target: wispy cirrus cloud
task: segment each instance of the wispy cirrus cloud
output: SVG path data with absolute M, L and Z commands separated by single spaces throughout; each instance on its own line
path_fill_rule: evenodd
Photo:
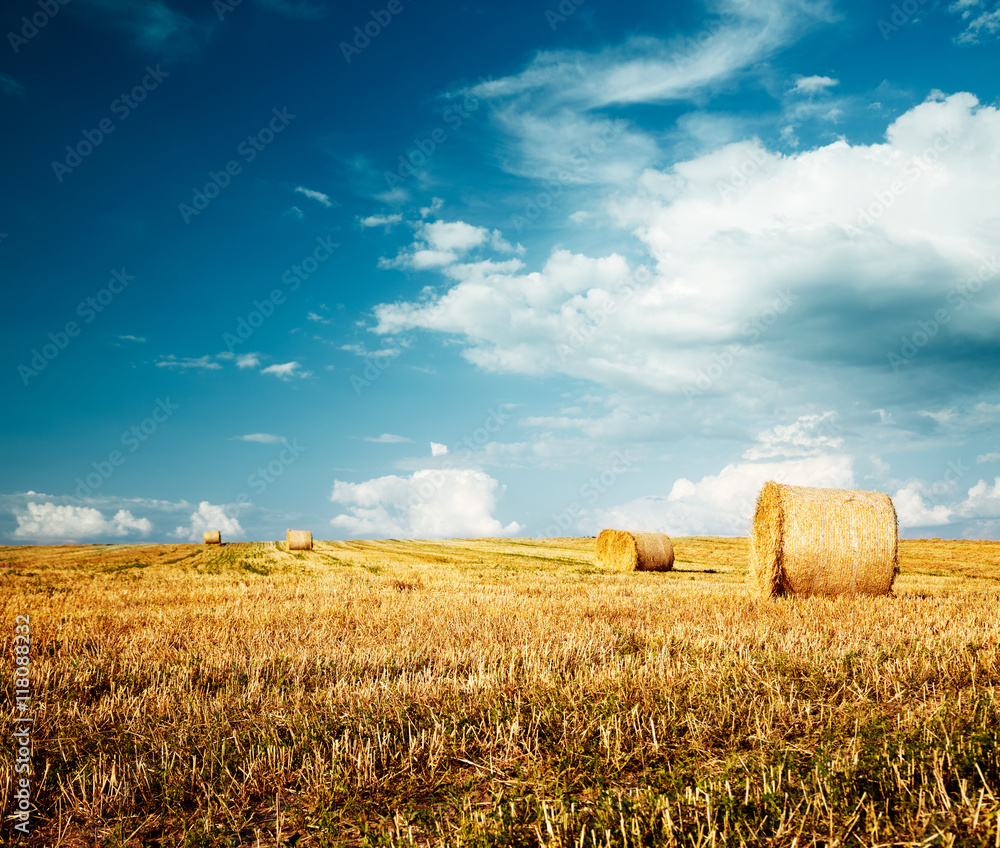
M 300 193 L 328 208 L 332 206 L 333 204 L 328 195 L 322 192 L 300 186 L 295 189 L 295 192 Z

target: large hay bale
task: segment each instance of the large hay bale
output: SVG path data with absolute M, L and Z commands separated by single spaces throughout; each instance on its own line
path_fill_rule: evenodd
M 612 540 L 619 531 L 611 529 L 604 529 L 597 535 L 595 552 L 597 564 L 605 565 L 609 547 Z
M 788 594 L 823 595 L 853 594 L 882 595 L 890 592 L 898 569 L 898 527 L 895 509 L 888 495 L 872 491 L 802 487 L 766 482 L 758 497 L 750 542 L 749 565 L 750 581 L 760 596 L 767 598 Z
M 605 530 L 599 535 L 597 551 L 598 562 L 603 566 L 618 571 L 668 571 L 672 569 L 674 560 L 674 552 L 670 537 L 664 534 L 630 531 Z M 601 539 L 604 535 L 603 545 Z
M 205 531 L 203 535 L 204 544 L 208 545 L 212 544 L 217 545 L 221 545 L 221 531 Z
M 288 550 L 311 550 L 313 547 L 313 543 L 311 531 L 294 531 L 290 529 L 286 531 L 286 541 Z

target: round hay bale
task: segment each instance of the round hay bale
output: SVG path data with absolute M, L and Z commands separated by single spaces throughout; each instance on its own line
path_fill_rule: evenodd
M 313 547 L 313 541 L 311 531 L 294 531 L 290 529 L 286 531 L 286 541 L 288 550 L 311 550 Z
M 750 540 L 749 569 L 750 581 L 759 595 L 768 598 L 789 594 L 820 595 L 883 595 L 890 593 L 898 568 L 898 529 L 896 511 L 889 496 L 883 493 L 858 490 L 802 487 L 766 482 L 758 497 Z
M 604 529 L 597 535 L 595 552 L 596 560 L 599 565 L 606 565 L 609 547 L 613 538 L 618 531 L 611 529 Z
M 664 534 L 635 531 L 609 531 L 614 534 L 608 538 L 606 552 L 602 565 L 617 571 L 669 571 L 673 568 L 674 558 L 673 546 L 670 537 Z
M 204 544 L 208 545 L 212 544 L 217 545 L 221 545 L 221 531 L 205 531 L 203 535 Z

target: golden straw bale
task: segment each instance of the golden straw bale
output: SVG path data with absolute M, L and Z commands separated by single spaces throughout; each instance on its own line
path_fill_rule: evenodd
M 286 531 L 286 541 L 288 550 L 311 550 L 313 547 L 313 541 L 311 531 L 294 531 L 290 529 Z
M 765 599 L 787 594 L 826 595 L 850 594 L 882 595 L 890 593 L 898 568 L 898 528 L 895 508 L 887 494 L 872 491 L 803 487 L 766 482 L 758 497 L 750 540 L 749 579 L 756 592 Z
M 597 557 L 600 565 L 616 571 L 668 571 L 672 569 L 674 560 L 674 552 L 670 537 L 664 534 L 630 531 L 605 530 L 598 537 Z M 605 542 L 601 544 L 601 536 L 605 536 Z
M 596 556 L 596 560 L 599 565 L 607 565 L 606 560 L 611 542 L 615 535 L 618 531 L 611 529 L 604 529 L 597 535 L 595 552 Z
M 221 543 L 221 531 L 205 531 L 203 536 L 204 544 L 209 545 L 209 544 L 220 545 Z

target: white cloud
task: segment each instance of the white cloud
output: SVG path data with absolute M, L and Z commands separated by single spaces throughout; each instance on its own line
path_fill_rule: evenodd
M 220 530 L 224 542 L 233 538 L 241 538 L 245 535 L 238 519 L 228 515 L 224 506 L 214 505 L 207 501 L 202 501 L 190 516 L 190 522 L 188 526 L 178 526 L 172 534 L 178 539 L 201 542 L 205 531 Z
M 412 440 L 404 436 L 387 433 L 384 433 L 376 437 L 362 437 L 364 441 L 376 443 L 410 443 Z
M 968 22 L 965 30 L 956 37 L 956 42 L 963 44 L 975 44 L 984 42 L 1000 33 L 1000 3 L 996 3 L 992 9 L 979 12 L 982 6 L 981 0 L 959 0 L 949 6 L 949 12 L 960 13 L 963 20 Z
M 354 536 L 410 538 L 465 537 L 496 536 L 515 533 L 522 529 L 516 521 L 503 526 L 493 515 L 501 488 L 495 479 L 479 470 L 450 469 L 446 470 L 418 470 L 408 477 L 392 475 L 356 484 L 335 480 L 331 501 L 348 506 L 348 512 L 332 519 L 331 524 Z
M 356 344 L 345 344 L 340 347 L 341 350 L 353 353 L 357 356 L 368 358 L 375 358 L 394 357 L 399 355 L 401 351 L 397 348 L 388 348 L 371 351 L 367 349 L 364 345 Z
M 279 443 L 284 443 L 288 440 L 283 436 L 264 433 L 256 433 L 252 434 L 243 435 L 232 438 L 240 440 L 251 442 L 270 444 Z
M 143 337 L 139 337 L 132 335 L 119 335 L 119 339 L 138 343 L 142 343 L 147 340 Z
M 951 511 L 947 506 L 939 505 L 928 507 L 924 501 L 917 484 L 911 483 L 898 490 L 892 499 L 896 509 L 898 521 L 901 528 L 932 526 L 948 524 L 951 518 Z
M 455 262 L 463 255 L 476 248 L 488 245 L 495 251 L 508 253 L 518 250 L 504 240 L 499 230 L 491 231 L 484 227 L 471 225 L 461 221 L 449 222 L 438 220 L 421 224 L 416 231 L 412 245 L 392 259 L 382 258 L 378 264 L 383 268 L 411 268 L 415 270 L 425 270 L 443 267 Z
M 840 84 L 838 80 L 825 76 L 810 76 L 808 77 L 801 77 L 797 79 L 794 85 L 794 91 L 810 95 L 823 92 Z
M 305 378 L 311 376 L 311 372 L 301 370 L 300 362 L 295 361 L 286 363 L 271 365 L 261 370 L 260 374 L 266 374 L 275 376 L 282 380 L 286 381 L 293 378 Z
M 431 451 L 431 455 L 435 457 L 448 454 L 448 447 L 445 445 L 440 443 L 430 442 Z
M 187 357 L 183 358 L 179 358 L 172 354 L 163 358 L 156 363 L 158 367 L 162 367 L 183 370 L 191 369 L 212 370 L 219 370 L 222 366 L 209 355 L 193 358 Z
M 1000 477 L 996 477 L 992 487 L 984 480 L 980 480 L 972 487 L 968 491 L 966 500 L 959 504 L 956 508 L 956 512 L 962 516 L 968 518 L 987 519 L 1000 517 Z
M 758 443 L 745 451 L 743 457 L 749 460 L 756 460 L 780 456 L 789 457 L 815 456 L 831 448 L 840 448 L 843 444 L 843 438 L 835 433 L 833 422 L 836 415 L 832 412 L 826 412 L 821 415 L 813 414 L 802 416 L 792 425 L 776 425 L 769 430 L 759 434 Z
M 300 186 L 295 189 L 295 192 L 300 193 L 309 198 L 318 202 L 328 208 L 332 206 L 329 196 L 324 193 Z
M 152 531 L 152 523 L 146 518 L 135 518 L 129 510 L 119 509 L 111 520 L 106 520 L 101 512 L 95 508 L 28 501 L 24 511 L 14 510 L 18 525 L 12 534 L 17 538 L 51 542 L 60 541 L 83 541 L 106 537 L 120 537 L 132 534 L 145 535 Z
M 985 454 L 977 456 L 977 464 L 978 464 L 1000 460 L 1000 453 L 996 452 L 990 452 Z
M 653 274 L 612 253 L 599 259 L 557 248 L 538 272 L 478 264 L 450 265 L 446 273 L 459 281 L 448 290 L 426 292 L 420 300 L 376 305 L 376 333 L 388 334 L 419 328 L 453 334 L 463 341 L 466 359 L 486 369 L 531 374 L 560 374 L 592 380 L 618 389 L 745 398 L 746 403 L 787 385 L 788 394 L 820 403 L 831 362 L 866 366 L 866 381 L 858 386 L 873 407 L 897 379 L 887 357 L 903 335 L 913 333 L 947 303 L 942 281 L 960 281 L 996 262 L 992 197 L 1000 191 L 1000 162 L 990 152 L 1000 147 L 1000 113 L 962 92 L 945 98 L 937 95 L 900 116 L 887 128 L 885 143 L 850 145 L 845 140 L 790 156 L 766 150 L 758 141 L 738 142 L 638 178 L 631 196 L 623 192 L 607 206 L 614 223 L 632 231 L 656 262 Z M 1000 311 L 995 292 L 984 287 L 974 309 L 955 310 L 932 344 L 963 334 L 973 338 L 987 337 Z M 933 355 L 920 353 L 907 367 L 918 368 L 935 363 Z M 450 261 L 450 255 L 434 255 L 425 262 L 429 268 Z M 472 228 L 463 247 L 486 236 Z M 436 245 L 458 246 L 440 238 Z
M 260 364 L 259 354 L 253 353 L 239 354 L 236 359 L 236 366 L 241 369 L 258 367 Z
M 599 511 L 591 522 L 580 529 L 592 532 L 599 527 L 624 527 L 680 535 L 746 535 L 749 531 L 757 496 L 764 483 L 769 480 L 793 485 L 847 488 L 855 487 L 852 458 L 844 455 L 830 455 L 773 463 L 743 463 L 726 465 L 719 474 L 706 476 L 696 483 L 685 478 L 678 479 L 667 496 L 644 497 L 607 510 Z
M 372 215 L 359 219 L 360 226 L 366 228 L 381 226 L 388 227 L 402 221 L 402 215 L 397 213 L 385 215 Z

